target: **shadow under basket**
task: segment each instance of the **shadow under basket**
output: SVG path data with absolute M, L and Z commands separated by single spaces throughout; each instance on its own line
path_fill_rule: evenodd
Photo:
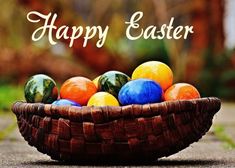
M 188 100 L 170 101 L 159 103 L 140 105 L 132 105 L 116 107 L 112 106 L 94 107 L 57 106 L 48 104 L 34 103 L 17 102 L 12 106 L 12 110 L 16 115 L 20 132 L 29 145 L 36 147 L 38 151 L 49 155 L 52 159 L 64 161 L 76 161 L 113 160 L 111 159 L 124 161 L 137 160 L 149 160 L 171 155 L 187 147 L 192 143 L 198 141 L 209 129 L 212 124 L 212 120 L 215 113 L 219 111 L 221 104 L 220 99 L 213 97 L 204 98 Z

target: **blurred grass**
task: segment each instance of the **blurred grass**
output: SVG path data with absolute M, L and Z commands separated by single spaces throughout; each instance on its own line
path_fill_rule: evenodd
M 214 127 L 214 131 L 215 135 L 218 139 L 224 143 L 224 147 L 228 149 L 235 149 L 235 142 L 225 131 L 225 127 L 222 125 L 215 125 Z
M 20 100 L 24 100 L 23 86 L 19 85 L 15 85 L 1 84 L 0 87 L 0 114 L 4 113 L 5 112 L 9 112 L 11 110 L 11 106 L 15 101 Z
M 0 115 L 2 120 L 6 120 L 5 119 L 9 120 L 9 124 L 4 128 L 1 127 L 0 130 L 0 141 L 1 141 L 7 138 L 17 127 L 15 116 L 14 117 L 13 113 L 8 113 L 11 111 L 11 107 L 14 102 L 18 100 L 22 100 L 24 99 L 23 86 L 21 85 L 14 85 L 3 83 L 5 84 L 0 84 Z
M 5 140 L 3 139 L 7 139 L 5 138 L 10 135 L 17 127 L 17 123 L 16 122 L 12 122 L 12 123 L 5 128 L 6 129 L 0 130 L 0 141 Z

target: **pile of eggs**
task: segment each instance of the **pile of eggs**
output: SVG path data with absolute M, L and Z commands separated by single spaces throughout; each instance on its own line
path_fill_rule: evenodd
M 40 102 L 42 103 L 58 105 L 83 106 L 114 106 L 134 104 L 139 104 L 156 103 L 164 101 L 201 98 L 197 89 L 193 86 L 187 83 L 179 83 L 173 84 L 173 74 L 171 69 L 164 63 L 157 61 L 150 61 L 142 64 L 137 67 L 132 74 L 131 78 L 127 75 L 118 71 L 109 71 L 96 78 L 92 81 L 87 78 L 79 76 L 70 78 L 63 83 L 59 92 L 58 90 L 55 81 L 47 75 L 40 74 L 32 76 L 27 82 L 24 89 L 26 101 L 30 103 Z

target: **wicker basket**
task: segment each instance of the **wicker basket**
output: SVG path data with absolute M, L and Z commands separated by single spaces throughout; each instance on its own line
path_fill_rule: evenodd
M 29 145 L 35 146 L 41 152 L 47 154 L 53 159 L 66 161 L 103 160 L 108 160 L 112 159 L 119 160 L 137 160 L 154 159 L 173 154 L 187 147 L 192 143 L 198 141 L 209 129 L 212 124 L 213 115 L 220 109 L 221 101 L 217 98 L 211 97 L 191 100 L 171 101 L 159 103 L 142 105 L 131 105 L 119 107 L 108 106 L 102 107 L 87 107 L 57 106 L 46 104 L 17 102 L 13 105 L 12 110 L 16 115 L 20 132 Z

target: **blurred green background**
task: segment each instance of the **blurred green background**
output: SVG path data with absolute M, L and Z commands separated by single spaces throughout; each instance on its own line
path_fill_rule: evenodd
M 0 7 L 5 10 L 0 10 L 0 112 L 9 111 L 12 103 L 17 100 L 23 99 L 23 87 L 26 80 L 32 75 L 39 73 L 44 73 L 52 77 L 60 84 L 70 77 L 81 75 L 92 79 L 106 71 L 111 70 L 120 70 L 130 75 L 134 68 L 141 63 L 150 60 L 156 60 L 164 62 L 170 66 L 174 73 L 174 82 L 188 82 L 196 86 L 199 90 L 202 96 L 217 96 L 222 99 L 231 101 L 235 101 L 235 46 L 233 29 L 235 22 L 234 10 L 235 4 L 233 0 L 216 0 L 212 1 L 202 0 L 151 0 L 147 1 L 129 0 L 114 0 L 110 1 L 102 0 L 98 0 L 94 1 L 90 0 L 71 0 L 67 1 L 59 0 L 44 1 L 32 0 L 0 0 Z M 54 46 L 50 45 L 46 37 L 36 43 L 31 40 L 31 36 L 34 30 L 44 23 L 40 23 L 35 25 L 27 21 L 26 16 L 32 9 L 46 14 L 50 12 L 54 12 L 58 14 L 59 23 L 72 26 L 73 25 L 79 26 L 94 25 L 109 26 L 109 32 L 104 47 L 100 49 L 95 47 L 95 41 L 89 41 L 87 47 L 83 48 L 79 41 L 70 49 L 65 41 L 60 41 Z M 128 20 L 133 13 L 138 10 L 143 11 L 144 17 L 140 22 L 142 28 L 152 25 L 158 26 L 169 22 L 171 17 L 175 17 L 175 26 L 180 25 L 194 25 L 194 34 L 186 40 L 182 39 L 178 40 L 147 40 L 141 39 L 134 41 L 127 40 L 125 33 L 126 27 L 124 23 Z

